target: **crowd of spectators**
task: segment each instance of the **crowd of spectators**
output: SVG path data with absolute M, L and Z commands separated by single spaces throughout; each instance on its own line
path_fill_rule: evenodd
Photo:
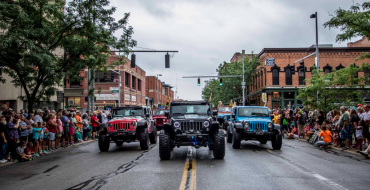
M 3 104 L 0 111 L 0 165 L 10 161 L 24 161 L 31 160 L 35 157 L 39 157 L 44 155 L 51 151 L 72 146 L 76 143 L 85 141 L 89 138 L 93 139 L 97 137 L 98 128 L 99 124 L 108 122 L 108 117 L 104 112 L 98 112 L 91 115 L 88 112 L 82 115 L 79 110 L 69 111 L 60 109 L 58 112 L 54 111 L 44 110 L 39 109 L 31 113 L 26 110 L 21 110 L 17 113 L 11 109 L 5 104 Z
M 289 139 L 305 139 L 308 141 L 313 137 L 312 142 L 316 143 L 321 148 L 328 148 L 329 145 L 342 148 L 342 150 L 357 149 L 357 152 L 367 156 L 370 152 L 370 136 L 369 132 L 370 124 L 370 106 L 366 105 L 362 106 L 360 103 L 356 108 L 354 107 L 349 108 L 344 106 L 340 107 L 340 110 L 335 109 L 325 113 L 318 109 L 310 109 L 302 108 L 279 110 L 271 110 L 272 119 L 274 123 L 280 125 L 283 137 Z M 315 132 L 317 135 L 314 136 Z

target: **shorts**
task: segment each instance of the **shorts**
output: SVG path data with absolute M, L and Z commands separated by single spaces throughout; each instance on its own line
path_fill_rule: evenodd
M 98 127 L 92 127 L 92 132 L 97 132 L 98 131 Z
M 305 133 L 304 130 L 304 125 L 302 124 L 298 124 L 298 134 L 301 135 Z
M 280 129 L 283 133 L 283 131 L 287 131 L 288 129 L 287 125 L 280 124 L 282 125 L 280 125 Z
M 49 134 L 49 140 L 53 141 L 54 139 L 55 141 L 55 133 L 51 132 L 49 132 L 48 136 Z
M 33 143 L 39 142 L 39 139 L 37 139 L 31 138 L 33 139 Z
M 349 126 L 346 126 L 344 130 L 343 131 L 343 126 L 340 126 L 341 139 L 344 140 L 349 138 Z
M 83 138 L 86 138 L 88 134 L 89 130 L 87 129 L 83 129 Z
M 69 127 L 63 127 L 63 132 L 62 137 L 68 137 L 69 135 Z
M 34 142 L 33 135 L 34 134 L 30 134 L 28 137 L 28 142 L 32 142 L 33 143 Z
M 74 134 L 74 128 L 73 127 L 69 127 L 69 136 L 73 136 Z
M 56 137 L 60 138 L 61 136 L 62 138 L 62 132 L 57 132 L 56 135 Z

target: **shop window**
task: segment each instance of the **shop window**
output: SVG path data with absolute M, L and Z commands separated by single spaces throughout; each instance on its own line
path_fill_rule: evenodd
M 292 85 L 292 76 L 291 69 L 286 69 L 285 72 L 286 77 L 285 75 L 286 78 L 286 85 Z
M 261 70 L 261 74 L 260 79 L 261 77 L 260 84 L 261 89 L 263 86 L 263 72 Z
M 304 70 L 299 70 L 299 85 L 305 85 L 305 74 Z
M 279 73 L 278 69 L 273 69 L 272 74 L 273 72 L 273 85 L 279 85 Z
M 136 77 L 132 76 L 132 88 L 135 89 L 136 87 Z
M 141 91 L 141 81 L 142 80 L 138 79 L 138 86 L 137 84 L 138 88 L 138 91 Z
M 294 99 L 294 92 L 284 92 L 284 99 Z

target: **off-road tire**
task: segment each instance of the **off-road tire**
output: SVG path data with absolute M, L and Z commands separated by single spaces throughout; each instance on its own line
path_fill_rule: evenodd
M 109 137 L 105 137 L 107 136 L 103 134 L 100 134 L 98 140 L 98 142 L 99 148 L 101 152 L 105 152 L 109 150 L 110 142 Z
M 153 126 L 152 131 L 149 135 L 150 144 L 156 144 L 157 142 L 157 130 L 156 126 Z
M 233 149 L 239 149 L 241 144 L 241 133 L 236 131 L 236 129 L 233 129 L 232 145 Z
M 226 129 L 226 133 L 227 143 L 232 143 L 232 133 L 230 133 L 230 130 L 228 126 Z
M 171 150 L 174 148 L 172 147 L 171 146 L 171 142 L 169 133 L 168 133 L 163 130 L 162 130 L 159 136 L 159 155 L 161 160 L 169 160 L 171 157 Z
M 216 159 L 224 159 L 225 153 L 225 138 L 223 130 L 219 130 L 214 133 L 214 147 L 213 154 Z
M 148 130 L 149 129 L 146 128 L 142 129 L 142 130 L 140 134 L 140 146 L 142 150 L 148 150 L 149 148 L 149 137 Z
M 123 141 L 116 141 L 116 145 L 118 146 L 122 146 L 123 145 Z
M 278 135 L 272 135 L 271 138 L 271 143 L 274 150 L 280 150 L 282 146 L 282 135 L 280 134 L 276 134 Z
M 267 140 L 265 139 L 261 140 L 259 140 L 260 144 L 266 144 L 267 142 Z

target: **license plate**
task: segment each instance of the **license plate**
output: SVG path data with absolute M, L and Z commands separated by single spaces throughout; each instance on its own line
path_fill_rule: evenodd
M 263 135 L 263 132 L 256 132 L 257 135 Z

